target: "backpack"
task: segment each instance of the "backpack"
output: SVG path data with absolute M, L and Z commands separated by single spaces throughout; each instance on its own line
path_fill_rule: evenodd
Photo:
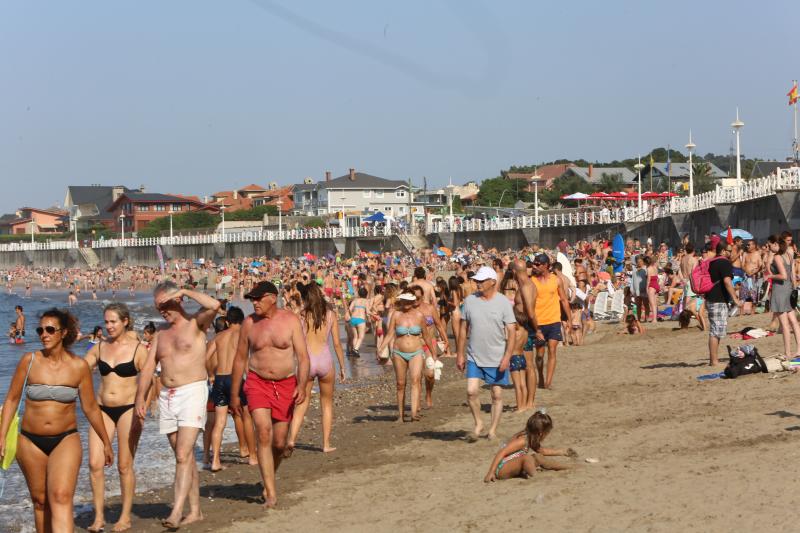
M 752 345 L 747 344 L 734 349 L 729 346 L 727 347 L 729 355 L 729 362 L 724 371 L 725 378 L 734 379 L 739 376 L 756 373 L 768 373 L 766 364 L 759 354 L 756 348 Z
M 691 290 L 698 295 L 702 295 L 708 293 L 713 288 L 716 283 L 711 280 L 710 271 L 710 267 L 711 263 L 719 259 L 723 258 L 718 256 L 711 259 L 699 261 L 692 271 L 690 277 Z

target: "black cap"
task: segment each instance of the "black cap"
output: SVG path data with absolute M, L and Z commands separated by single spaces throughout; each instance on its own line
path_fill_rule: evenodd
M 268 281 L 261 281 L 251 290 L 244 296 L 247 299 L 259 299 L 266 294 L 271 294 L 278 295 L 278 289 L 272 282 Z
M 533 262 L 535 263 L 544 264 L 548 264 L 550 263 L 550 259 L 548 255 L 543 253 L 542 253 L 535 256 Z

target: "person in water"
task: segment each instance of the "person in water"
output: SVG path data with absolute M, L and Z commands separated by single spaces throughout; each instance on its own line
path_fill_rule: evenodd
M 549 449 L 541 447 L 542 442 L 549 434 L 553 427 L 552 418 L 547 414 L 537 410 L 528 420 L 524 430 L 514 435 L 494 456 L 483 482 L 490 482 L 517 477 L 527 478 L 531 476 L 540 468 L 550 470 L 563 470 L 571 467 L 568 465 L 551 460 L 547 457 L 560 456 L 577 457 L 577 453 L 572 449 Z
M 79 334 L 77 319 L 68 312 L 53 308 L 43 313 L 36 331 L 42 343 L 42 350 L 23 354 L 12 377 L 0 417 L 0 459 L 6 455 L 6 437 L 24 392 L 26 399 L 26 406 L 16 452 L 16 459 L 26 480 L 33 505 L 36 532 L 54 531 L 71 533 L 74 529 L 73 500 L 81 461 L 82 449 L 77 427 L 76 400 L 80 398 L 82 412 L 102 442 L 105 466 L 113 464 L 113 451 L 94 392 L 91 374 L 88 364 L 69 350 Z
M 147 350 L 135 337 L 127 334 L 133 329 L 133 321 L 127 306 L 122 303 L 111 303 L 104 308 L 104 322 L 108 337 L 104 340 L 99 340 L 88 352 L 85 359 L 91 369 L 97 368 L 101 377 L 98 394 L 105 430 L 111 439 L 116 432 L 118 453 L 117 460 L 122 500 L 121 515 L 111 531 L 117 532 L 131 529 L 131 513 L 135 488 L 134 457 L 143 426 L 134 412 L 138 374 L 147 356 Z M 95 510 L 95 520 L 87 529 L 92 533 L 102 531 L 105 526 L 104 503 L 105 487 L 103 442 L 95 431 L 89 430 L 89 456 L 90 478 Z

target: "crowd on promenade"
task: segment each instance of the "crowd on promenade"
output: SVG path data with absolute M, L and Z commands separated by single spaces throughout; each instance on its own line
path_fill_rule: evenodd
M 114 531 L 129 530 L 135 490 L 135 451 L 148 412 L 157 412 L 159 432 L 166 435 L 175 457 L 174 499 L 164 527 L 177 527 L 201 520 L 199 478 L 194 456 L 197 438 L 204 431 L 204 458 L 212 472 L 221 469 L 222 433 L 229 415 L 233 416 L 241 453 L 261 474 L 265 507 L 277 504 L 276 469 L 292 455 L 308 409 L 314 379 L 319 385 L 323 454 L 337 451 L 332 438 L 335 383 L 346 379 L 345 357 L 361 357 L 367 343 L 373 343 L 377 362 L 392 366 L 396 376 L 397 423 L 415 422 L 422 408 L 433 408 L 436 384 L 442 378 L 443 358 L 451 357 L 466 377 L 466 399 L 474 421 L 466 441 L 497 437 L 504 405 L 503 389 L 513 387 L 515 410 L 531 414 L 525 428 L 503 445 L 491 462 L 485 481 L 531 475 L 537 468 L 562 469 L 568 465 L 550 457 L 575 454 L 571 449 L 543 449 L 542 442 L 554 425 L 551 417 L 537 408 L 536 392 L 553 387 L 560 348 L 582 345 L 607 313 L 598 313 L 599 302 L 609 295 L 622 294 L 619 334 L 644 335 L 648 324 L 667 319 L 709 331 L 709 364 L 717 366 L 719 341 L 727 335 L 727 318 L 736 313 L 772 312 L 774 329 L 783 331 L 786 359 L 800 353 L 800 327 L 796 319 L 795 286 L 800 285 L 800 258 L 790 232 L 771 237 L 763 244 L 713 233 L 697 244 L 685 237 L 679 246 L 629 239 L 620 251 L 602 239 L 502 251 L 473 244 L 467 248 L 425 250 L 412 256 L 401 252 L 272 259 L 264 257 L 239 258 L 218 264 L 211 261 L 172 261 L 163 267 L 121 266 L 97 270 L 20 268 L 1 272 L 8 291 L 28 294 L 41 289 L 64 291 L 68 307 L 110 291 L 113 297 L 151 289 L 161 321 L 134 332 L 134 318 L 125 304 L 114 301 L 103 307 L 102 329 L 84 333 L 70 310 L 54 308 L 34 318 L 39 344 L 20 358 L 5 399 L 0 424 L 0 454 L 5 465 L 14 453 L 29 487 L 37 531 L 71 531 L 73 520 L 73 500 L 82 451 L 77 425 L 77 399 L 90 426 L 87 436 L 95 518 L 89 531 L 105 529 L 103 468 L 115 463 L 121 475 L 122 506 Z M 14 343 L 32 343 L 23 307 L 19 305 L 7 336 Z M 487 427 L 480 406 L 481 385 L 490 386 L 491 412 Z M 80 358 L 71 349 L 81 336 L 90 336 L 91 350 Z M 24 397 L 26 407 L 16 435 L 16 414 Z M 254 312 L 246 316 L 238 302 L 250 301 Z M 100 389 L 94 391 L 92 372 L 100 374 Z M 701 275 L 707 276 L 708 287 L 697 289 Z M 117 438 L 116 459 L 110 442 Z

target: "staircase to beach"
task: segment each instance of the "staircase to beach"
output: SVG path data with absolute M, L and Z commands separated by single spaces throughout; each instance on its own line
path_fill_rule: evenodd
M 399 232 L 397 234 L 402 244 L 408 253 L 413 253 L 417 250 L 430 247 L 430 246 L 426 238 L 422 235 L 415 235 Z
M 100 262 L 99 258 L 93 249 L 88 247 L 79 248 L 80 253 L 87 265 L 91 268 L 96 268 Z

